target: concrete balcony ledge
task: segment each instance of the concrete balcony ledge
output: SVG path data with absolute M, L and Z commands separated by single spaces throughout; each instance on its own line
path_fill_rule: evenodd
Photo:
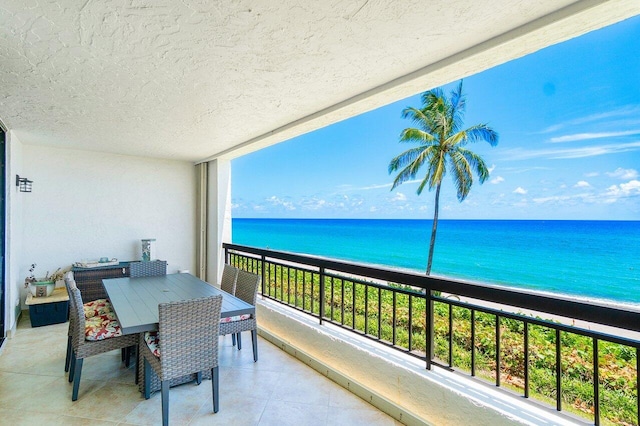
M 261 336 L 392 417 L 407 425 L 513 425 L 517 424 L 546 425 L 571 425 L 584 423 L 558 414 L 553 410 L 525 402 L 522 398 L 508 394 L 490 385 L 479 383 L 466 377 L 437 368 L 426 370 L 424 362 L 327 323 L 320 325 L 316 319 L 267 299 L 259 299 L 257 306 L 257 313 Z

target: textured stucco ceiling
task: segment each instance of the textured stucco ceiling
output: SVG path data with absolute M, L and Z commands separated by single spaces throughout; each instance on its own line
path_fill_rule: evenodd
M 220 1 L 198 0 L 0 0 L 0 119 L 23 143 L 196 161 L 222 154 L 231 156 L 273 143 L 379 106 L 541 48 L 549 44 L 640 13 L 639 0 L 453 0 L 407 1 L 373 0 L 352 1 L 258 0 Z

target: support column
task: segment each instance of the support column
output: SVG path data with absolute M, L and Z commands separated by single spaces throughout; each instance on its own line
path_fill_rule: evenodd
M 228 159 L 217 159 L 209 162 L 208 173 L 208 204 L 207 227 L 208 231 L 207 240 L 207 281 L 211 283 L 219 283 L 222 272 L 224 260 L 224 252 L 222 248 L 222 243 L 227 242 L 231 243 L 231 161 Z

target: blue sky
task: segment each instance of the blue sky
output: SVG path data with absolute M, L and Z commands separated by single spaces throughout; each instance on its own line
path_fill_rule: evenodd
M 468 146 L 482 156 L 491 170 L 490 178 L 482 185 L 475 182 L 465 202 L 459 203 L 450 177 L 446 175 L 441 194 L 440 219 L 525 219 L 640 220 L 640 54 L 640 17 L 635 17 L 464 79 L 464 89 L 467 99 L 465 126 L 486 123 L 499 133 L 499 144 L 492 148 L 485 141 Z M 425 190 L 419 197 L 416 193 L 418 183 L 405 183 L 390 192 L 394 175 L 388 175 L 388 161 L 411 146 L 398 143 L 400 131 L 413 125 L 400 117 L 406 106 L 420 107 L 419 93 L 376 110 L 239 158 L 232 161 L 232 216 L 240 218 L 365 218 L 432 219 L 435 193 Z M 443 86 L 447 94 L 458 83 Z

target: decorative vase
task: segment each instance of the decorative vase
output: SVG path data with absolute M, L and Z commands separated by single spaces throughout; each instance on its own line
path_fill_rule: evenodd
M 142 239 L 141 241 L 142 253 L 142 260 L 143 262 L 150 261 L 155 257 L 155 239 Z
M 55 287 L 55 281 L 36 281 L 29 284 L 29 289 L 33 297 L 47 297 L 51 295 Z

